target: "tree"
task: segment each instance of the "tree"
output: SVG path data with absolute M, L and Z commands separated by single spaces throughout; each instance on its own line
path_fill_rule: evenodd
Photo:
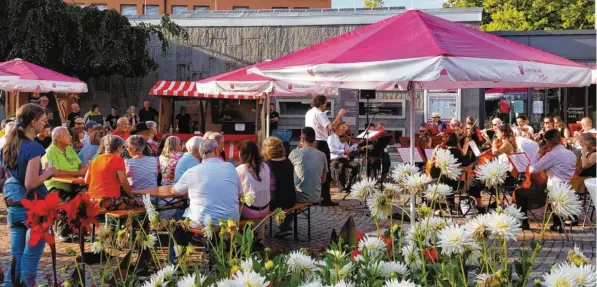
M 112 10 L 101 11 L 93 6 L 82 8 L 76 5 L 69 5 L 60 0 L 10 0 L 7 11 L 0 13 L 0 27 L 10 27 L 5 35 L 0 35 L 0 43 L 4 36 L 8 43 L 0 45 L 0 59 L 22 58 L 53 70 L 85 80 L 95 77 L 118 75 L 126 77 L 142 77 L 158 67 L 148 52 L 147 43 L 153 35 L 162 41 L 162 52 L 166 53 L 169 43 L 167 38 L 188 40 L 187 31 L 170 21 L 167 15 L 163 17 L 160 25 L 143 24 L 132 27 L 127 18 Z
M 367 8 L 372 8 L 383 7 L 384 3 L 384 0 L 364 0 L 364 6 Z
M 510 30 L 524 31 L 525 30 L 555 30 L 578 29 L 594 29 L 595 25 L 595 0 L 446 0 L 442 7 L 447 8 L 483 7 L 483 16 L 481 29 L 485 31 Z

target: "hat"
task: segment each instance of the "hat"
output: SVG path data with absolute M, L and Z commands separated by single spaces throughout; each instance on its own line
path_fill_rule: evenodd
M 141 132 L 150 130 L 150 129 L 145 122 L 141 122 L 141 123 L 136 124 L 134 128 L 130 133 L 132 135 L 133 135 L 137 134 Z
M 89 129 L 99 125 L 101 125 L 95 121 L 91 120 L 88 120 L 85 125 L 85 129 Z
M 441 118 L 441 117 L 438 112 L 433 112 L 431 118 Z

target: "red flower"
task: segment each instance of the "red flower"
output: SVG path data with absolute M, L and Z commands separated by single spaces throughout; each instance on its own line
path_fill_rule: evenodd
M 437 252 L 435 248 L 427 248 L 423 250 L 424 259 L 425 258 L 431 262 L 432 263 L 436 263 L 434 262 L 438 259 L 438 255 Z
M 57 210 L 60 200 L 58 193 L 50 193 L 42 200 L 38 200 L 36 194 L 34 200 L 21 199 L 22 206 L 28 209 L 26 225 L 31 226 L 30 235 L 29 246 L 34 246 L 38 244 L 41 239 L 43 239 L 49 243 L 47 244 L 54 244 L 54 237 L 49 231 L 55 221 L 58 217 Z
M 388 252 L 391 249 L 393 238 L 394 237 L 390 236 L 387 237 L 383 235 L 381 235 L 381 240 L 386 244 Z
M 362 233 L 357 231 L 356 234 L 357 243 L 361 241 L 361 239 L 362 241 L 364 237 Z
M 351 252 L 351 257 L 350 255 L 351 260 L 354 260 L 355 257 L 359 255 L 359 251 L 356 249 Z
M 68 202 L 61 205 L 61 207 L 65 210 L 67 218 L 67 222 L 70 227 L 76 232 L 81 228 L 86 229 L 89 233 L 91 230 L 91 224 L 98 224 L 96 217 L 99 214 L 100 210 L 97 202 L 91 200 L 87 193 L 81 193 L 74 198 Z

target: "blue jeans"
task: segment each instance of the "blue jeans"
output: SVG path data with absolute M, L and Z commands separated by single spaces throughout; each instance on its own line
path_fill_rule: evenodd
M 42 239 L 37 245 L 32 247 L 27 244 L 30 238 L 30 229 L 25 225 L 27 208 L 19 207 L 8 207 L 8 214 L 7 219 L 10 236 L 11 250 L 11 256 L 16 262 L 15 267 L 16 271 L 15 273 L 26 286 L 36 286 L 38 285 L 36 281 L 38 267 L 45 245 L 45 241 Z M 7 282 L 7 286 L 12 286 L 11 270 L 12 266 L 10 261 L 5 278 Z

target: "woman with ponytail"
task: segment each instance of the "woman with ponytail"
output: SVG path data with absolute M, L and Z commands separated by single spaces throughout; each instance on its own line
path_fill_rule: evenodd
M 21 199 L 42 199 L 49 193 L 43 183 L 57 173 L 53 166 L 42 170 L 41 158 L 45 153 L 44 148 L 34 140 L 37 134 L 42 132 L 48 121 L 44 108 L 35 104 L 26 104 L 18 109 L 16 113 L 16 122 L 17 128 L 7 135 L 7 142 L 0 154 L 0 161 L 3 169 L 11 175 L 5 182 L 3 191 L 8 211 L 7 221 L 10 235 L 11 253 L 14 263 L 15 271 L 11 262 L 7 270 L 6 278 L 7 286 L 13 286 L 11 282 L 20 282 L 19 284 L 26 286 L 37 286 L 36 282 L 37 270 L 46 242 L 42 238 L 34 247 L 27 244 L 30 237 L 30 228 L 25 225 L 27 218 L 27 210 L 21 203 Z M 14 272 L 16 278 L 11 277 Z

